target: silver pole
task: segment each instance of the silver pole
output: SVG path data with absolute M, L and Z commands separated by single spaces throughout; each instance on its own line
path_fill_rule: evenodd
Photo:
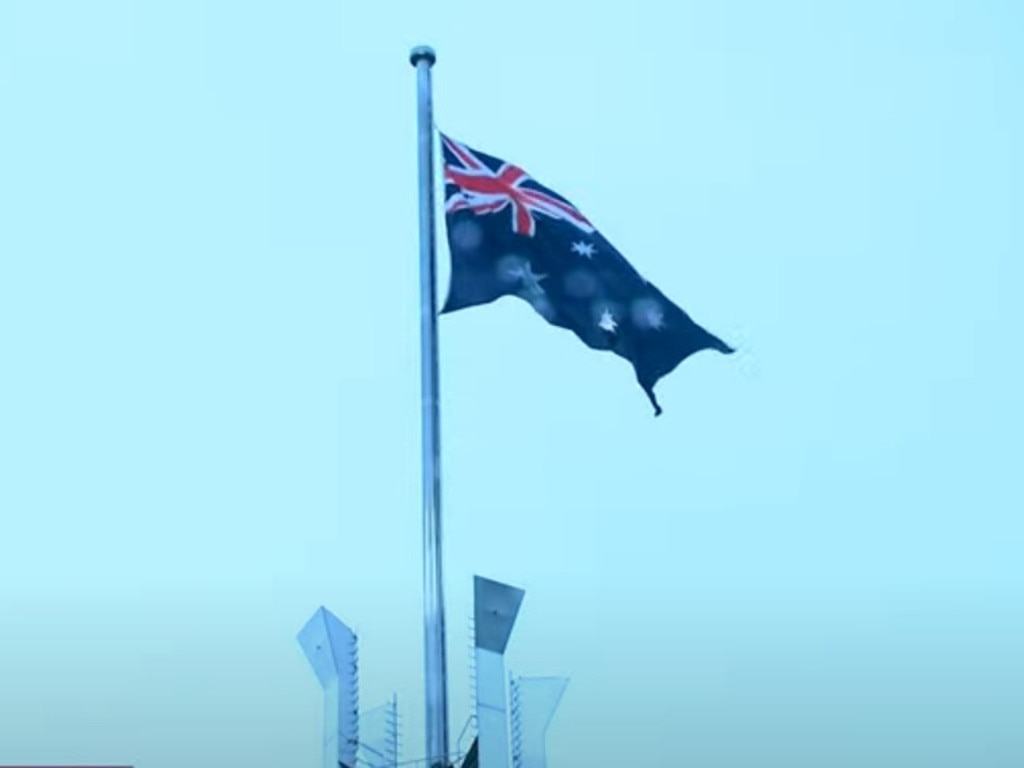
M 434 50 L 422 45 L 411 52 L 410 62 L 418 71 L 418 139 L 421 337 L 421 396 L 424 600 L 424 644 L 426 755 L 429 766 L 447 768 L 449 761 L 448 701 L 443 583 L 440 471 L 439 395 L 437 322 L 434 167 L 431 69 L 436 60 Z

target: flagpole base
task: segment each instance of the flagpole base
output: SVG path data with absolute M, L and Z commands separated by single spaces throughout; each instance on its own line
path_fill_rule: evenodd
M 417 67 L 421 61 L 426 61 L 431 68 L 436 62 L 436 53 L 430 46 L 418 46 L 413 48 L 410 54 L 410 62 L 413 67 Z

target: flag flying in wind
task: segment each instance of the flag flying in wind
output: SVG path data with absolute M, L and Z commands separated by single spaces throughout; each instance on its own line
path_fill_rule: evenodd
M 648 396 L 658 416 L 662 411 L 654 393 L 654 384 L 692 354 L 709 348 L 728 355 L 735 350 L 700 326 L 655 287 L 643 278 L 572 203 L 528 176 L 523 169 L 442 135 L 447 235 L 452 262 L 449 292 L 442 312 L 449 313 L 512 295 L 527 301 L 548 323 L 573 331 L 588 347 L 614 352 L 632 363 L 639 383 Z

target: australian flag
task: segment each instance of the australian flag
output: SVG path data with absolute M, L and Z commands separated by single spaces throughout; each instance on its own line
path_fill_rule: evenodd
M 657 416 L 663 412 L 654 393 L 654 384 L 692 354 L 709 348 L 728 355 L 735 350 L 699 325 L 637 272 L 572 203 L 531 178 L 523 169 L 442 135 L 447 235 L 452 261 L 449 292 L 442 313 L 489 303 L 508 294 L 526 300 L 550 324 L 571 330 L 590 348 L 612 351 L 632 363 L 639 383 L 648 396 Z

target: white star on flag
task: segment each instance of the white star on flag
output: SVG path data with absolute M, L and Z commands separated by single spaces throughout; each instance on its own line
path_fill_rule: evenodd
M 609 309 L 605 308 L 603 311 L 598 323 L 599 327 L 608 332 L 615 333 L 618 325 L 614 317 Z
M 574 242 L 571 247 L 572 252 L 588 258 L 592 258 L 595 252 L 593 244 L 585 242 Z

